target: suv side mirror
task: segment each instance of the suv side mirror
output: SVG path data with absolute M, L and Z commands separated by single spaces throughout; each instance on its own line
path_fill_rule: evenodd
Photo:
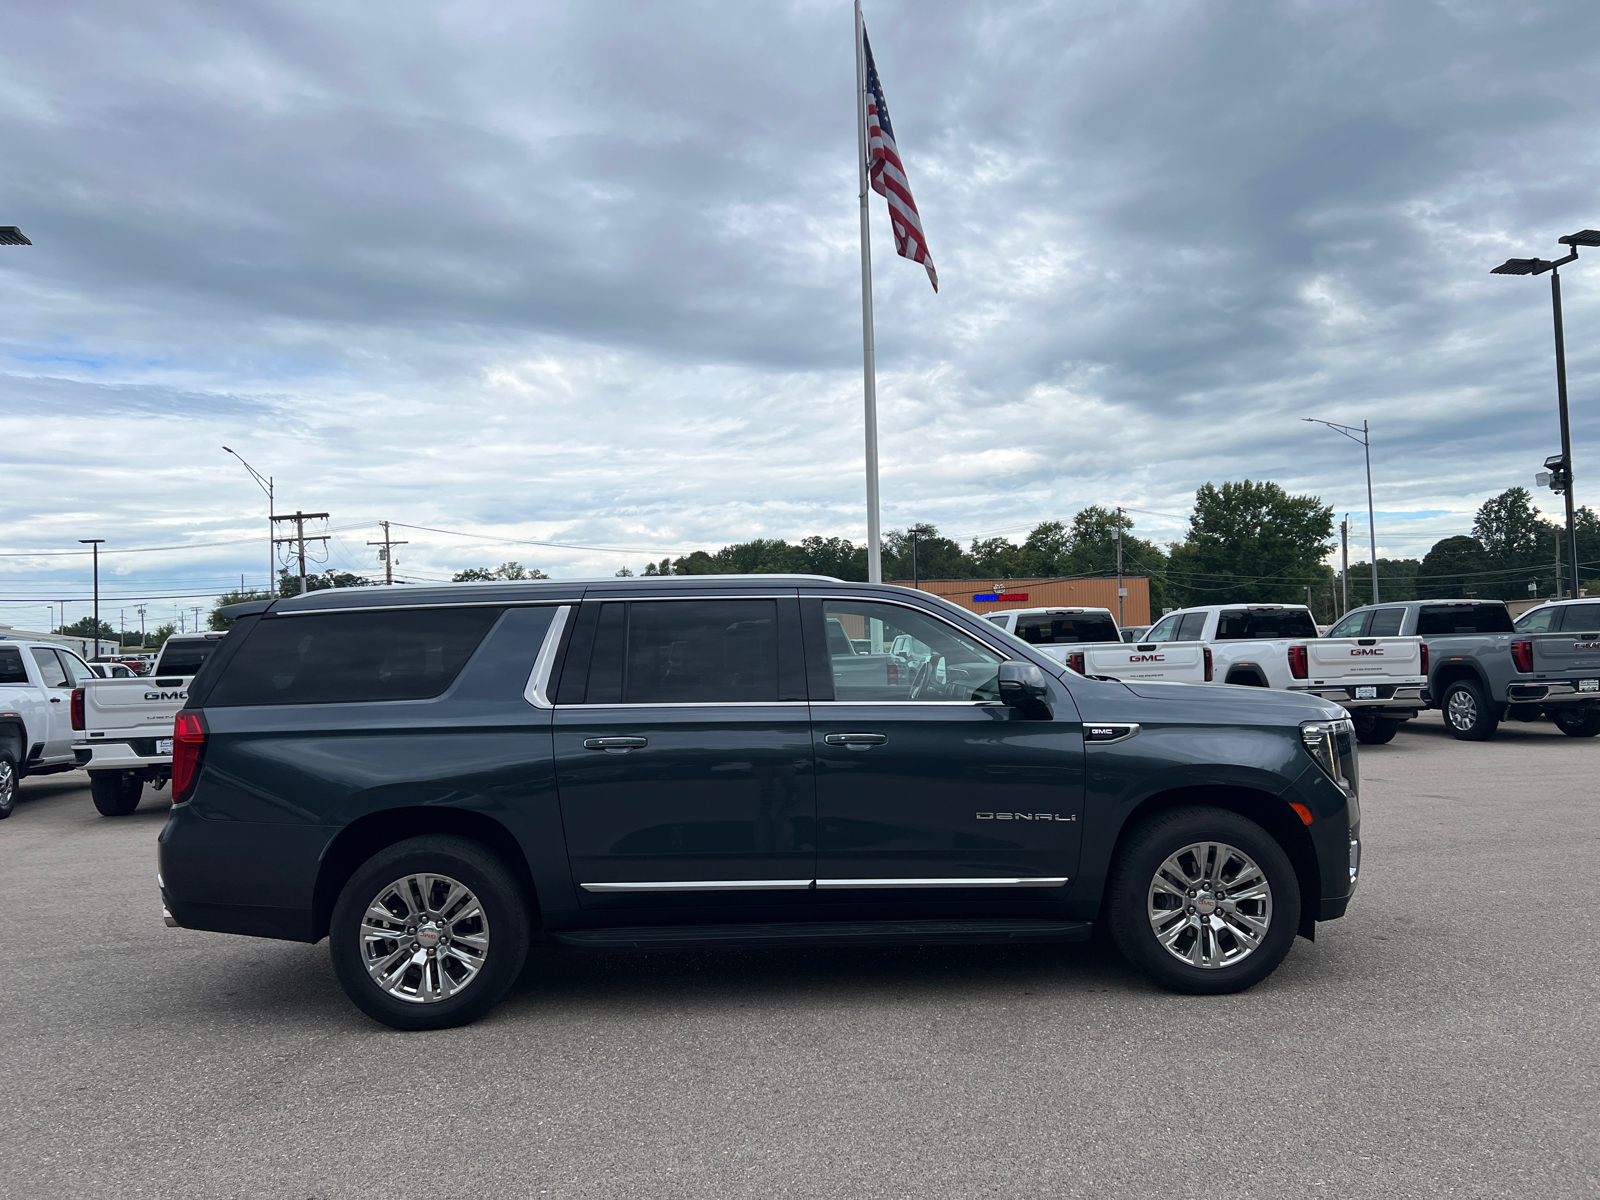
M 998 682 L 999 694 L 1002 702 L 1018 711 L 1019 715 L 1032 719 L 1051 719 L 1053 714 L 1048 701 L 1048 688 L 1047 677 L 1040 667 L 1032 663 L 1019 661 L 1008 661 L 1000 664 Z

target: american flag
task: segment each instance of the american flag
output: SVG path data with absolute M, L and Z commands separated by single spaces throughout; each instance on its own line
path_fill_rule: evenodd
M 929 253 L 916 204 L 897 148 L 888 109 L 864 27 L 862 33 L 866 75 L 866 92 L 867 159 L 872 188 L 886 198 L 898 254 L 924 265 L 934 290 L 938 290 L 937 274 Z

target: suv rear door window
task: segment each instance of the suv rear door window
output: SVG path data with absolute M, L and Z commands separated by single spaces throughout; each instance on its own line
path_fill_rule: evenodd
M 731 600 L 608 602 L 602 605 L 593 648 L 584 704 L 643 704 L 776 702 L 779 698 L 777 602 L 770 599 Z M 842 630 L 838 639 L 843 655 L 854 652 Z
M 1109 614 L 1060 614 L 1037 613 L 1018 616 L 1015 637 L 1034 645 L 1047 644 L 1117 642 L 1120 638 L 1114 621 Z
M 1223 611 L 1220 615 L 1215 641 L 1272 639 L 1315 638 L 1319 636 L 1314 622 L 1309 612 L 1303 609 L 1238 609 Z
M 11 684 L 28 684 L 28 679 L 19 647 L 0 647 L 0 685 Z
M 1472 633 L 1490 633 L 1515 632 L 1509 613 L 1504 603 L 1428 605 L 1419 610 L 1417 634 L 1424 637 Z
M 430 699 L 445 692 L 504 609 L 497 607 L 451 609 L 409 609 L 267 617 L 256 622 L 206 699 L 207 706 L 272 705 Z

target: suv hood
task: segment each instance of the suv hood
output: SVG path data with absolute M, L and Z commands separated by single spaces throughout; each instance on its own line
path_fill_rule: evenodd
M 1348 715 L 1343 708 L 1316 697 L 1271 689 L 1238 685 L 1151 681 L 1124 681 L 1127 688 L 1136 695 L 1153 700 L 1184 700 L 1215 705 L 1227 705 L 1235 709 L 1242 704 L 1259 705 L 1263 712 L 1282 717 L 1298 715 L 1305 720 L 1336 719 Z

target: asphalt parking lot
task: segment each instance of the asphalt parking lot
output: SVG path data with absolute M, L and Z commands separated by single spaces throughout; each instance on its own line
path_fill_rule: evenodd
M 1565 738 L 1551 724 L 1506 724 L 1491 744 L 1456 743 L 1431 714 L 1362 756 L 1366 853 L 1362 887 L 1346 920 L 1325 925 L 1266 982 L 1242 996 L 1191 999 L 1154 990 L 1099 946 L 598 955 L 539 949 L 511 998 L 475 1027 L 408 1035 L 373 1025 L 343 999 L 322 944 L 314 947 L 168 929 L 159 921 L 154 840 L 166 816 L 164 792 L 127 819 L 99 818 L 78 776 L 27 780 L 15 817 L 0 825 L 7 932 L 0 942 L 0 999 L 5 1017 L 3 1194 L 298 1197 L 1043 1195 L 1209 1197 L 1579 1196 L 1600 1193 L 1600 1035 L 1593 875 L 1600 836 L 1600 742 Z

